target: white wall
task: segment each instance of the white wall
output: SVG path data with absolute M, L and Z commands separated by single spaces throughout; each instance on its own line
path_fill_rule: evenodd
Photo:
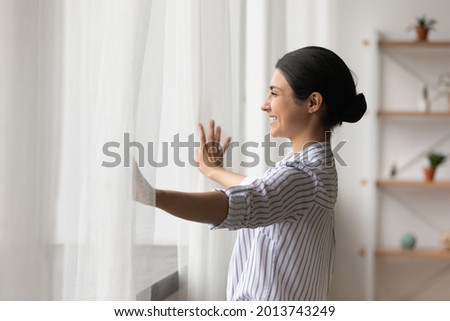
M 335 139 L 349 140 L 341 152 L 349 167 L 339 167 L 339 200 L 337 206 L 337 224 L 336 228 L 338 248 L 335 275 L 331 299 L 354 300 L 364 299 L 367 276 L 365 272 L 365 259 L 357 255 L 359 248 L 367 246 L 367 235 L 374 226 L 368 226 L 368 201 L 367 188 L 360 185 L 361 181 L 367 178 L 372 169 L 368 167 L 368 140 L 367 119 L 355 125 L 345 125 L 336 132 Z M 358 90 L 364 92 L 369 90 L 368 85 L 370 76 L 367 72 L 368 62 L 368 50 L 361 42 L 368 37 L 373 29 L 378 29 L 383 36 L 396 39 L 414 39 L 414 32 L 406 32 L 406 27 L 413 23 L 415 17 L 425 13 L 438 20 L 437 31 L 431 32 L 430 39 L 450 39 L 450 21 L 448 17 L 450 10 L 450 1 L 442 0 L 389 0 L 364 1 L 356 0 L 336 0 L 332 14 L 336 15 L 332 36 L 332 47 L 344 59 L 359 78 Z M 394 289 L 406 292 L 413 288 L 413 283 L 429 272 L 438 271 L 442 262 L 395 260 L 381 259 L 377 266 L 382 275 L 376 280 L 385 284 L 378 284 L 382 289 L 381 298 L 392 299 L 401 294 L 393 294 Z M 390 83 L 390 88 L 384 88 L 383 102 L 393 107 L 400 106 L 409 107 L 408 103 L 415 104 L 418 96 L 417 89 L 406 88 L 401 82 Z M 396 219 L 383 227 L 389 228 L 390 238 L 383 237 L 382 242 L 397 245 L 399 232 L 404 230 L 404 226 L 416 220 L 403 211 Z M 448 291 L 444 287 L 434 286 L 414 299 L 444 298 L 448 299 Z M 390 152 L 401 145 L 399 127 L 391 126 L 391 137 L 398 139 L 396 145 L 389 146 Z M 400 70 L 393 70 L 392 63 L 387 72 L 394 73 L 394 77 L 403 77 Z M 448 285 L 448 279 L 440 275 L 439 283 Z M 423 243 L 429 243 L 434 241 L 422 238 Z M 403 85 L 401 94 L 397 89 L 399 85 Z M 393 217 L 400 213 L 394 211 L 390 213 Z M 386 291 L 386 285 L 391 283 L 392 287 Z M 441 178 L 448 172 L 444 168 Z M 415 126 L 403 122 L 403 126 Z M 402 276 L 403 284 L 398 280 Z M 414 83 L 407 79 L 407 83 Z

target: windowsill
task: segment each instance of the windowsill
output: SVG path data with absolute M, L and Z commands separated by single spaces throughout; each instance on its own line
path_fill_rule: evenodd
M 148 278 L 144 284 L 150 284 L 145 288 L 139 291 L 136 296 L 136 300 L 141 301 L 162 301 L 178 291 L 178 279 L 177 246 L 153 246 L 150 248 L 143 246 L 138 249 L 136 254 L 141 257 L 148 257 L 144 252 L 150 251 L 152 259 L 148 264 Z
M 135 276 L 140 278 L 135 283 L 142 285 L 137 291 L 135 299 L 141 301 L 158 301 L 166 299 L 178 291 L 178 269 L 177 246 L 150 246 L 146 245 L 134 247 L 134 257 L 133 261 L 137 263 L 135 266 L 138 270 Z M 77 250 L 74 246 L 55 244 L 51 253 L 53 253 L 52 264 L 56 267 L 62 267 L 64 263 L 64 251 Z M 54 296 L 57 300 L 62 298 L 63 276 L 61 268 L 54 268 L 52 277 L 54 284 Z

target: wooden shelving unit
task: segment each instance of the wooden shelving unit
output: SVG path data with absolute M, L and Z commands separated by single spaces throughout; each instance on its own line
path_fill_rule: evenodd
M 407 250 L 399 248 L 381 248 L 376 248 L 375 254 L 378 256 L 399 257 L 418 258 L 427 258 L 446 259 L 450 259 L 450 250 L 435 248 L 422 248 Z
M 389 158 L 384 154 L 389 131 L 383 132 L 386 128 L 391 130 L 391 126 L 395 126 L 399 121 L 404 139 L 408 139 L 409 121 L 411 125 L 410 131 L 419 131 L 430 127 L 430 122 L 445 129 L 450 119 L 450 108 L 442 108 L 438 111 L 420 112 L 412 105 L 410 110 L 395 110 L 396 106 L 389 105 L 389 101 L 384 102 L 389 95 L 382 95 L 383 77 L 388 77 L 390 70 L 381 68 L 385 57 L 412 76 L 424 83 L 427 77 L 421 77 L 420 69 L 432 72 L 439 71 L 435 63 L 438 59 L 445 62 L 441 70 L 448 70 L 448 54 L 450 47 L 450 40 L 420 42 L 408 40 L 400 40 L 380 39 L 379 33 L 375 31 L 373 35 L 369 40 L 363 43 L 369 47 L 368 54 L 370 63 L 368 67 L 371 76 L 369 80 L 371 112 L 367 114 L 371 133 L 370 138 L 369 165 L 372 170 L 368 177 L 369 204 L 368 213 L 370 224 L 375 227 L 368 236 L 367 247 L 359 252 L 367 255 L 367 271 L 369 276 L 367 286 L 367 300 L 377 299 L 377 290 L 380 286 L 380 279 L 386 274 L 378 274 L 377 260 L 382 258 L 439 259 L 450 260 L 450 251 L 437 246 L 429 248 L 420 247 L 421 244 L 432 244 L 428 242 L 421 242 L 418 248 L 411 250 L 406 250 L 399 247 L 388 247 L 381 245 L 384 243 L 379 229 L 384 228 L 390 219 L 398 220 L 398 216 L 391 218 L 390 203 L 382 201 L 393 194 L 406 192 L 399 189 L 409 189 L 417 191 L 417 197 L 427 197 L 435 191 L 444 190 L 439 195 L 446 194 L 450 187 L 450 180 L 429 182 L 419 179 L 380 179 L 382 167 L 381 162 Z M 407 213 L 417 215 L 414 210 L 401 202 Z M 418 283 L 417 287 L 422 291 L 430 285 Z M 408 193 L 404 193 L 402 197 L 412 197 Z M 420 63 L 410 66 L 411 61 Z M 395 143 L 402 142 L 396 137 Z M 381 219 L 386 220 L 380 225 Z M 403 232 L 399 229 L 399 236 Z M 433 275 L 430 280 L 437 276 Z M 434 144 L 442 143 L 439 141 Z
M 420 41 L 398 40 L 389 40 L 385 39 L 383 40 L 379 40 L 379 46 L 382 47 L 427 47 L 425 48 L 434 47 L 450 47 L 450 41 Z
M 428 182 L 417 180 L 418 181 L 410 180 L 406 180 L 386 179 L 377 180 L 377 187 L 400 188 L 409 188 L 432 189 L 450 189 L 450 181 L 438 181 Z

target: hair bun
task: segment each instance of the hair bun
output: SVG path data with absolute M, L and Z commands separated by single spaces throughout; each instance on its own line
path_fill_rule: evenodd
M 367 104 L 365 98 L 365 96 L 361 93 L 351 98 L 345 105 L 340 114 L 341 118 L 342 121 L 352 123 L 358 122 L 362 117 L 365 113 L 367 109 Z

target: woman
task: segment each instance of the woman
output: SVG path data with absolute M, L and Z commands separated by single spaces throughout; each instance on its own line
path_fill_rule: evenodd
M 334 207 L 337 196 L 337 177 L 330 145 L 330 130 L 344 122 L 357 122 L 366 111 L 366 103 L 363 94 L 357 94 L 351 72 L 343 61 L 332 51 L 318 47 L 306 47 L 287 54 L 278 61 L 269 86 L 269 92 L 261 107 L 268 115 L 270 122 L 270 132 L 273 137 L 286 137 L 291 140 L 293 151 L 260 178 L 250 179 L 223 169 L 220 161 L 230 141 L 226 140 L 224 148 L 220 148 L 220 130 L 211 122 L 207 143 L 203 127 L 199 126 L 201 145 L 197 156 L 200 172 L 223 185 L 226 189 L 201 193 L 186 193 L 174 191 L 155 190 L 156 206 L 174 215 L 189 220 L 211 224 L 213 229 L 226 228 L 239 231 L 230 263 L 227 294 L 228 300 L 326 300 L 330 285 L 335 251 L 334 226 Z M 149 205 L 155 204 L 150 198 L 153 190 L 137 169 L 136 200 Z

